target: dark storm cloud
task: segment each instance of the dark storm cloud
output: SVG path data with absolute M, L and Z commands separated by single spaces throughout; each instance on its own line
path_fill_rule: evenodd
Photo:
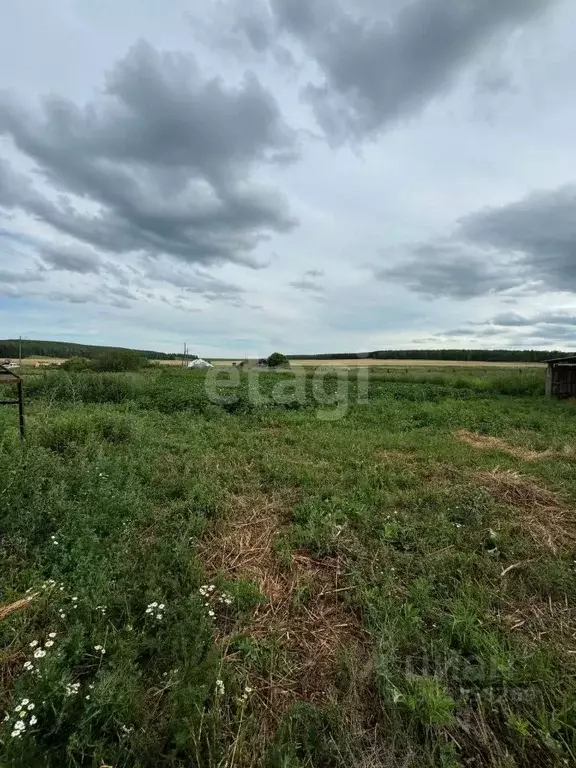
M 499 208 L 481 210 L 467 217 L 460 222 L 451 239 L 407 247 L 404 261 L 391 268 L 377 270 L 376 274 L 380 279 L 404 283 L 407 287 L 423 295 L 465 298 L 512 290 L 522 293 L 533 291 L 576 291 L 576 185 L 551 191 L 533 194 L 518 202 Z
M 300 42 L 305 52 L 320 68 L 323 78 L 321 83 L 309 83 L 304 92 L 314 108 L 318 121 L 329 136 L 338 140 L 353 136 L 358 138 L 375 134 L 391 121 L 420 109 L 431 99 L 449 87 L 458 73 L 495 34 L 513 29 L 539 10 L 551 5 L 553 0 L 412 0 L 397 8 L 386 6 L 378 13 L 361 16 L 354 2 L 334 2 L 330 0 L 270 0 L 269 7 L 259 4 L 250 18 L 243 12 L 244 31 L 255 49 L 261 50 L 265 44 L 271 46 L 270 9 L 278 32 L 286 32 Z
M 75 272 L 82 274 L 99 274 L 102 266 L 100 257 L 93 251 L 87 248 L 75 247 L 57 247 L 53 245 L 45 245 L 40 250 L 40 255 L 44 262 L 56 270 Z
M 282 194 L 245 183 L 259 163 L 285 162 L 295 157 L 295 136 L 282 119 L 276 100 L 253 75 L 247 74 L 239 87 L 227 88 L 220 79 L 205 80 L 192 57 L 174 53 L 160 53 L 143 41 L 139 43 L 108 73 L 102 98 L 82 107 L 55 95 L 45 99 L 39 111 L 29 111 L 7 93 L 0 96 L 0 133 L 10 136 L 18 148 L 36 163 L 60 196 L 51 200 L 32 187 L 30 180 L 5 167 L 0 169 L 0 205 L 23 210 L 80 241 L 113 253 L 140 251 L 154 256 L 165 253 L 192 263 L 210 264 L 231 261 L 258 267 L 249 253 L 271 232 L 287 232 L 297 225 Z M 89 214 L 75 209 L 67 194 L 72 193 L 89 201 L 98 212 Z

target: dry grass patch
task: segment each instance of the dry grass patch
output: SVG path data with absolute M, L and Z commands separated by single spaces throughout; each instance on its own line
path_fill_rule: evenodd
M 30 603 L 33 600 L 37 597 L 39 593 L 34 593 L 27 597 L 11 603 L 9 604 L 0 605 L 0 622 L 6 618 L 13 613 L 19 610 L 26 608 Z
M 537 599 L 527 601 L 521 606 L 513 605 L 508 607 L 499 613 L 499 619 L 507 631 L 521 634 L 522 638 L 533 647 L 541 647 L 545 644 L 554 646 L 563 653 L 567 655 L 572 663 L 576 665 L 576 610 L 569 603 L 567 597 L 563 602 L 553 601 L 550 597 L 547 602 Z
M 333 674 L 340 650 L 359 642 L 360 630 L 357 620 L 341 599 L 348 588 L 343 584 L 344 564 L 339 558 L 313 558 L 302 552 L 293 553 L 288 563 L 275 551 L 275 542 L 283 527 L 285 507 L 281 500 L 269 496 L 256 499 L 234 498 L 234 518 L 229 517 L 218 532 L 204 542 L 201 553 L 208 572 L 223 574 L 227 578 L 254 581 L 266 599 L 240 627 L 234 627 L 234 635 L 239 633 L 259 641 L 273 640 L 281 646 L 288 662 L 279 673 L 258 674 L 253 668 L 244 670 L 257 694 L 258 703 L 268 714 L 273 727 L 291 704 L 303 700 L 319 703 L 335 697 Z M 231 641 L 230 631 L 224 631 L 220 639 L 225 649 Z M 242 663 L 233 653 L 226 658 L 233 663 Z
M 532 537 L 540 547 L 544 542 L 553 552 L 575 545 L 576 537 L 576 518 L 573 510 L 566 507 L 558 494 L 541 486 L 533 479 L 516 472 L 498 469 L 479 472 L 475 475 L 484 486 L 488 488 L 497 500 L 515 508 L 519 513 L 518 522 Z
M 555 455 L 549 450 L 545 451 L 536 451 L 525 448 L 521 446 L 512 446 L 502 439 L 497 437 L 478 434 L 466 430 L 462 430 L 455 433 L 456 439 L 463 443 L 480 450 L 497 450 L 508 454 L 516 458 L 526 461 L 533 461 L 544 458 L 550 458 Z

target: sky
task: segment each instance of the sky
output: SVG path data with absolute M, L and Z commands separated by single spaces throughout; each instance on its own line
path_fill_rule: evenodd
M 149 0 L 24 0 L 4 6 L 0 31 L 0 337 L 63 340 L 177 352 L 185 341 L 196 355 L 240 358 L 285 353 L 355 352 L 399 348 L 522 348 L 573 350 L 576 346 L 576 51 L 576 4 L 571 0 L 205 0 L 201 3 Z

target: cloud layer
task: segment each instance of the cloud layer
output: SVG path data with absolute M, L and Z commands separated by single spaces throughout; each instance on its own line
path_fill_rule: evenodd
M 318 122 L 329 137 L 336 140 L 374 136 L 391 122 L 418 111 L 433 97 L 447 90 L 461 70 L 495 34 L 515 28 L 531 16 L 551 5 L 553 0 L 461 0 L 414 0 L 408 3 L 384 3 L 379 14 L 373 6 L 369 15 L 359 15 L 356 4 L 321 0 L 270 0 L 270 5 L 260 4 L 250 13 L 243 9 L 239 22 L 252 46 L 258 51 L 272 47 L 280 34 L 286 33 L 299 41 L 307 56 L 314 61 L 322 75 L 320 82 L 310 81 L 304 88 L 305 95 L 313 106 Z
M 40 110 L 28 109 L 9 93 L 0 95 L 0 133 L 10 137 L 18 149 L 38 166 L 48 183 L 60 193 L 56 200 L 40 193 L 28 178 L 4 164 L 0 169 L 0 205 L 25 211 L 67 235 L 102 250 L 117 254 L 134 251 L 151 255 L 168 254 L 191 263 L 210 264 L 230 261 L 255 266 L 251 252 L 268 232 L 289 232 L 296 223 L 282 194 L 246 181 L 257 164 L 284 161 L 295 149 L 295 135 L 282 118 L 274 96 L 249 74 L 237 88 L 226 87 L 219 79 L 204 79 L 193 57 L 175 53 L 161 53 L 145 42 L 138 42 L 107 76 L 103 96 L 81 108 L 63 97 L 45 97 Z

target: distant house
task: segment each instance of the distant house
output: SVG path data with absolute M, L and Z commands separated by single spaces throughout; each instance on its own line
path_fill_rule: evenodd
M 198 369 L 205 369 L 212 368 L 214 365 L 203 359 L 199 358 L 192 361 L 187 362 L 186 365 L 187 368 Z

